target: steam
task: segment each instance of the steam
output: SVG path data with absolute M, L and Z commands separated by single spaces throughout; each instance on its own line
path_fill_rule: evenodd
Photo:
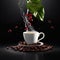
M 20 13 L 22 17 L 25 24 L 25 27 L 28 27 L 28 31 L 35 31 L 35 30 L 32 26 L 27 18 L 27 16 L 26 17 L 25 13 L 21 7 L 20 9 Z M 27 8 L 27 13 L 28 15 L 29 10 Z

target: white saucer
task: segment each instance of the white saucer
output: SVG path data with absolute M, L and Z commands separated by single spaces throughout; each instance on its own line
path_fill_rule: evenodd
M 38 46 L 41 46 L 45 44 L 42 42 L 37 42 L 41 44 Z
M 29 44 L 25 45 L 19 44 L 21 46 L 41 46 L 45 44 L 43 42 L 39 42 L 34 44 Z

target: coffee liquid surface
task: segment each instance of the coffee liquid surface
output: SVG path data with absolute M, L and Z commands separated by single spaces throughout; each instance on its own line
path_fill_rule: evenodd
M 34 34 L 38 32 L 35 31 L 28 31 L 23 33 L 30 34 Z

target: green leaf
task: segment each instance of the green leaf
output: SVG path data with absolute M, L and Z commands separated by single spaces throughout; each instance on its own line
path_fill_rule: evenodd
M 42 8 L 38 9 L 38 15 L 40 20 L 43 21 L 44 21 L 44 17 L 45 13 L 44 9 L 41 5 L 41 7 Z
M 31 0 L 29 1 L 31 2 L 27 3 L 27 9 L 29 9 L 32 14 L 37 18 L 42 21 L 43 21 L 45 12 L 44 9 L 44 8 L 41 3 L 41 0 Z M 26 0 L 28 1 L 30 0 L 28 0 Z
M 27 8 L 28 9 L 29 9 L 32 14 L 37 18 L 42 21 L 44 21 L 44 15 L 45 13 L 44 8 L 41 3 L 41 0 L 25 0 L 30 2 L 26 4 Z M 18 3 L 19 8 L 23 8 L 23 6 L 20 0 Z

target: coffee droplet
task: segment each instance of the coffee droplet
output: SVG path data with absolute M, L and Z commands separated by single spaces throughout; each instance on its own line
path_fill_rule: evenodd
M 52 23 L 52 21 L 50 20 L 48 20 L 48 23 Z
M 53 26 L 49 27 L 52 29 L 55 29 L 55 27 Z
M 8 32 L 12 32 L 12 29 L 9 29 Z
M 18 27 L 16 24 L 15 28 L 17 29 Z

